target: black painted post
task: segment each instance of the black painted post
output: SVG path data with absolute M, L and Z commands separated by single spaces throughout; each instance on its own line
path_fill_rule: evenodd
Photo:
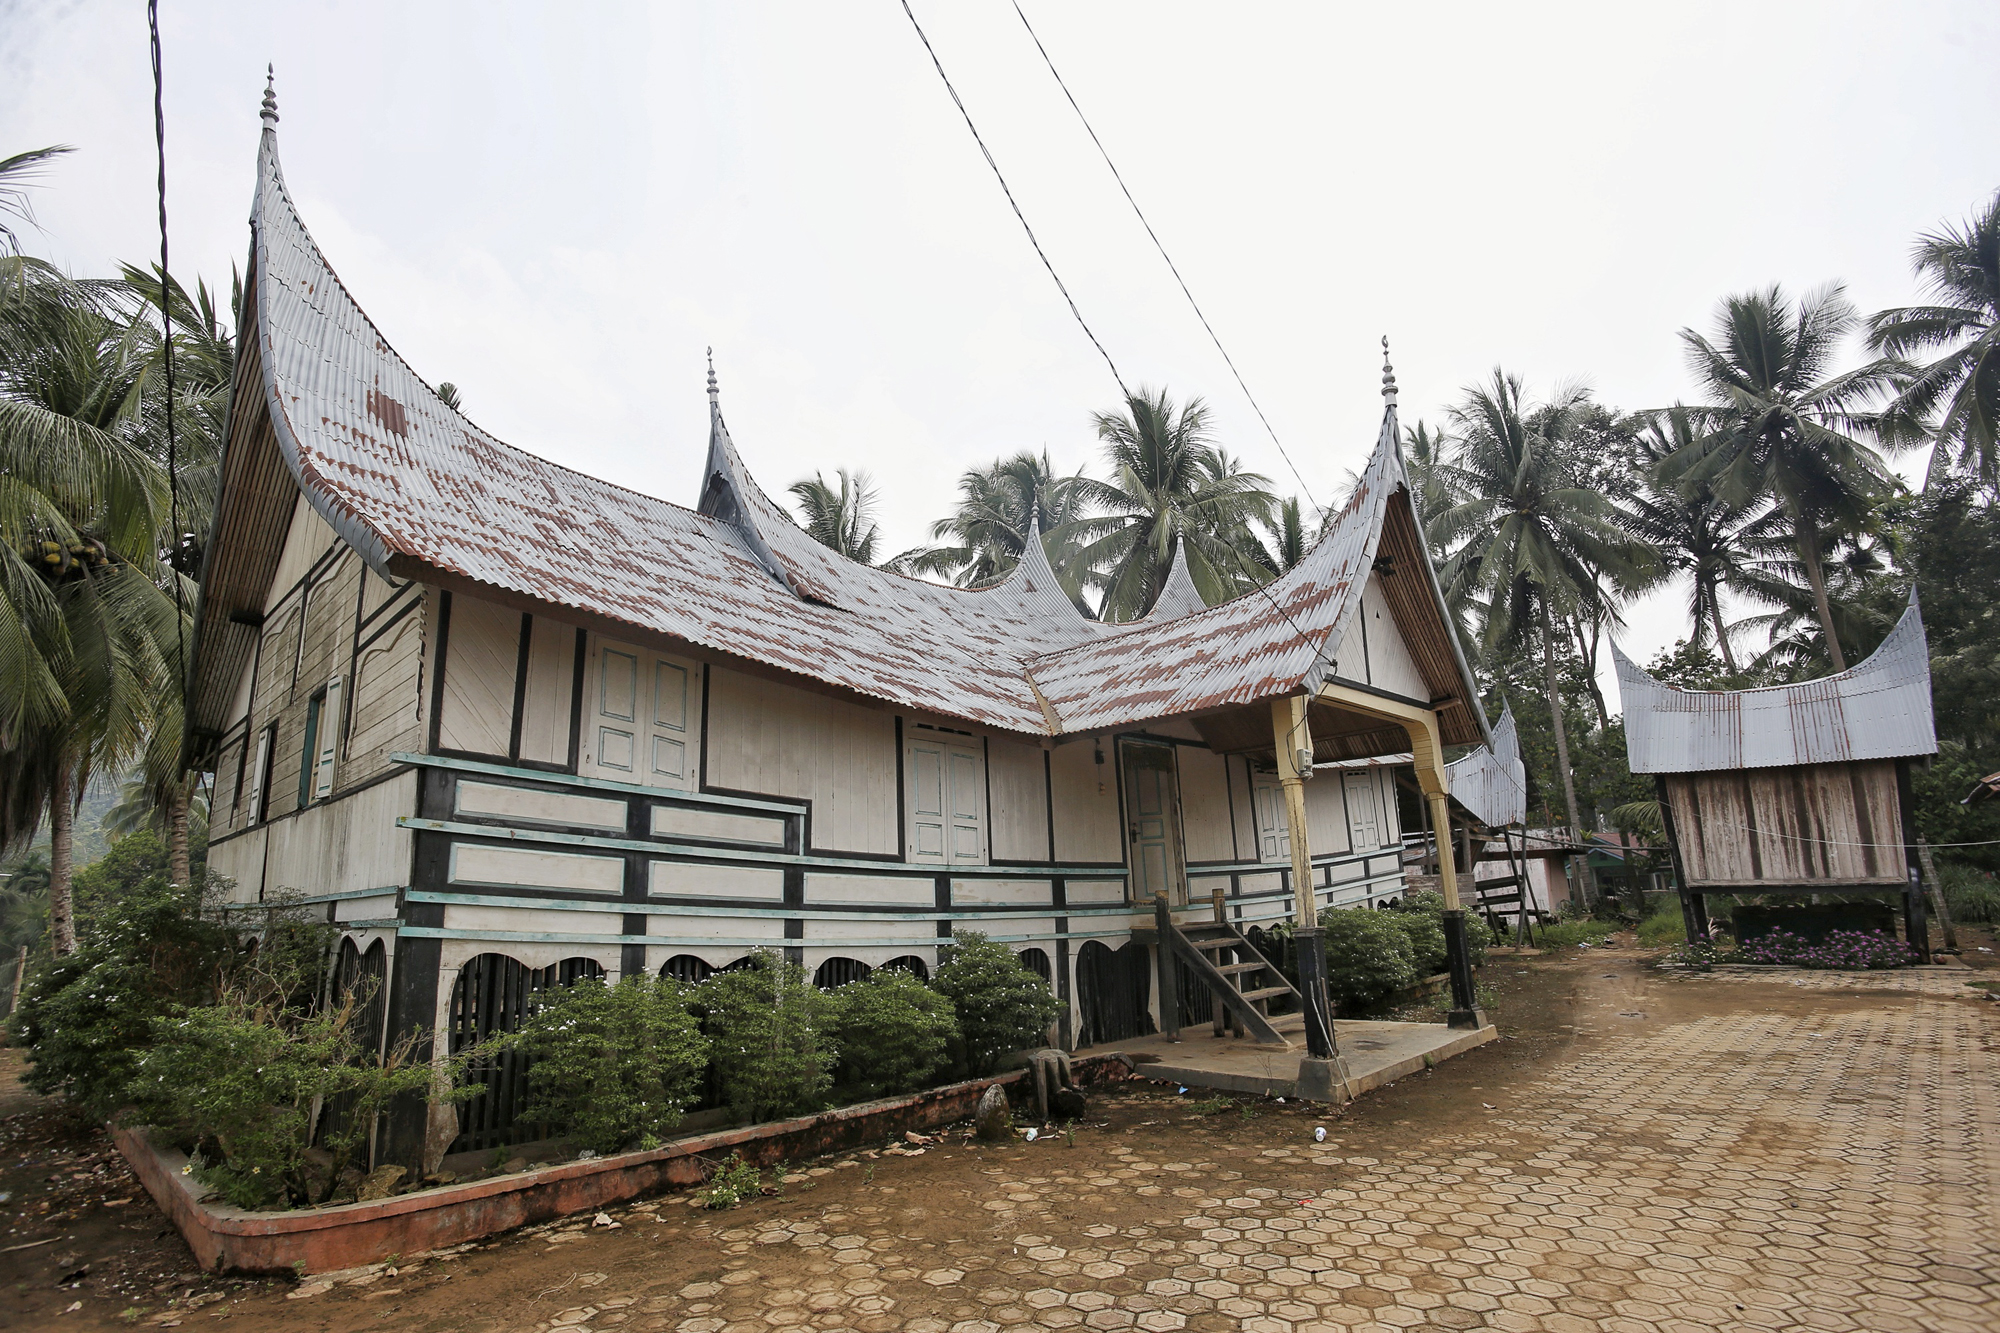
M 1906 938 L 1918 954 L 1921 962 L 1928 964 L 1932 959 L 1922 881 L 1922 871 L 1914 813 L 1915 806 L 1909 759 L 1898 759 L 1897 764 L 1898 794 L 1906 856 L 1905 911 Z
M 1163 893 L 1155 896 L 1157 982 L 1159 997 L 1160 1029 L 1170 1042 L 1180 1042 L 1179 999 L 1175 962 L 1171 940 L 1174 928 L 1167 899 Z
M 1466 933 L 1467 925 L 1464 909 L 1448 909 L 1440 915 L 1445 940 L 1452 1001 L 1452 1007 L 1448 1017 L 1449 1026 L 1457 1028 L 1475 1028 L 1481 1025 Z
M 1328 993 L 1324 930 L 1316 923 L 1296 932 L 1297 963 L 1309 1057 L 1316 1059 L 1333 1059 L 1337 1054 L 1337 1045 L 1333 1030 L 1331 1001 Z
M 1673 872 L 1683 909 L 1685 933 L 1690 944 L 1708 939 L 1708 923 L 1705 905 L 1689 883 L 1683 859 L 1665 775 L 1655 775 L 1656 792 Z

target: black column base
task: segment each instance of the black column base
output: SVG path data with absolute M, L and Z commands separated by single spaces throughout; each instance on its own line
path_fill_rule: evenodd
M 1297 931 L 1299 986 L 1302 999 L 1309 1057 L 1316 1059 L 1333 1059 L 1338 1055 L 1332 1022 L 1332 1009 L 1326 983 L 1327 973 L 1323 929 L 1316 923 Z
M 1463 909 L 1448 909 L 1441 914 L 1447 954 L 1446 960 L 1451 992 L 1451 1007 L 1448 1018 L 1448 1025 L 1455 1028 L 1477 1028 L 1485 1025 L 1485 1019 L 1478 1007 L 1466 935 L 1467 923 Z

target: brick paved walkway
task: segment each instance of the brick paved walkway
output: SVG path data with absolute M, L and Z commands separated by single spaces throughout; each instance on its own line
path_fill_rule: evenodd
M 776 1326 L 980 1333 L 1009 1328 L 1314 1330 L 1318 1329 L 1689 1330 L 1991 1330 L 2000 1325 L 2000 1219 L 1991 1191 L 2000 1174 L 1994 1007 L 1952 999 L 1962 982 L 1905 975 L 1894 980 L 1917 995 L 1799 1015 L 1741 1009 L 1635 1032 L 1481 1112 L 1484 1120 L 1390 1162 L 1328 1148 L 1269 1149 L 1245 1168 L 1152 1160 L 1140 1145 L 1113 1150 L 1125 1165 L 1099 1175 L 994 1173 L 992 1197 L 978 1203 L 1011 1246 L 963 1253 L 946 1266 L 915 1254 L 898 1232 L 910 1210 L 871 1206 L 759 1232 L 716 1224 L 725 1276 L 628 1302 L 617 1298 L 557 1315 L 560 1322 L 726 1333 Z M 1121 1190 L 1171 1200 L 1176 1227 L 1091 1223 L 1091 1198 Z M 760 1254 L 777 1245 L 810 1255 L 805 1281 L 776 1285 L 759 1280 Z M 1878 985 L 1883 978 L 1811 975 L 1805 984 L 1834 992 Z M 1650 983 L 1702 985 L 1721 998 L 1740 976 Z M 1754 981 L 1783 984 L 1800 978 L 1767 972 Z

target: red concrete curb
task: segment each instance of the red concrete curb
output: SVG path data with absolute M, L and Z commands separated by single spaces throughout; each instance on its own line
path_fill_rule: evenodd
M 115 1142 L 153 1198 L 186 1238 L 201 1268 L 213 1272 L 320 1272 L 360 1266 L 396 1255 L 412 1255 L 657 1192 L 696 1185 L 705 1177 L 701 1157 L 738 1152 L 759 1167 L 792 1158 L 813 1156 L 967 1118 L 987 1086 L 1018 1084 L 1025 1076 L 1019 1071 L 797 1118 L 681 1138 L 654 1150 L 569 1162 L 532 1171 L 402 1195 L 378 1201 L 282 1212 L 259 1212 L 197 1203 L 198 1185 L 183 1170 L 185 1155 L 154 1143 L 145 1129 L 114 1129 Z M 1088 1066 L 1115 1058 L 1099 1055 L 1078 1063 Z M 1079 1069 L 1079 1082 L 1100 1071 Z

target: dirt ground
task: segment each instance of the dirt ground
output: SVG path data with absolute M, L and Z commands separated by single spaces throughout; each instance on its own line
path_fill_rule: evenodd
M 0 1329 L 159 1327 L 352 1331 L 666 1329 L 713 1333 L 786 1326 L 977 1333 L 1009 1327 L 1287 1330 L 1317 1328 L 1989 1330 L 2000 1326 L 2000 1216 L 1990 1192 L 2000 1173 L 2000 1007 L 1943 973 L 1661 976 L 1641 951 L 1614 948 L 1493 961 L 1484 972 L 1503 1039 L 1366 1096 L 1345 1110 L 1205 1096 L 1139 1080 L 1100 1092 L 1074 1131 L 988 1147 L 954 1136 L 920 1153 L 861 1151 L 799 1165 L 778 1195 L 713 1213 L 670 1195 L 613 1211 L 614 1228 L 579 1218 L 332 1282 L 206 1277 L 100 1132 L 19 1092 L 17 1052 L 0 1051 Z M 1966 932 L 1967 962 L 2000 968 L 1989 937 Z

